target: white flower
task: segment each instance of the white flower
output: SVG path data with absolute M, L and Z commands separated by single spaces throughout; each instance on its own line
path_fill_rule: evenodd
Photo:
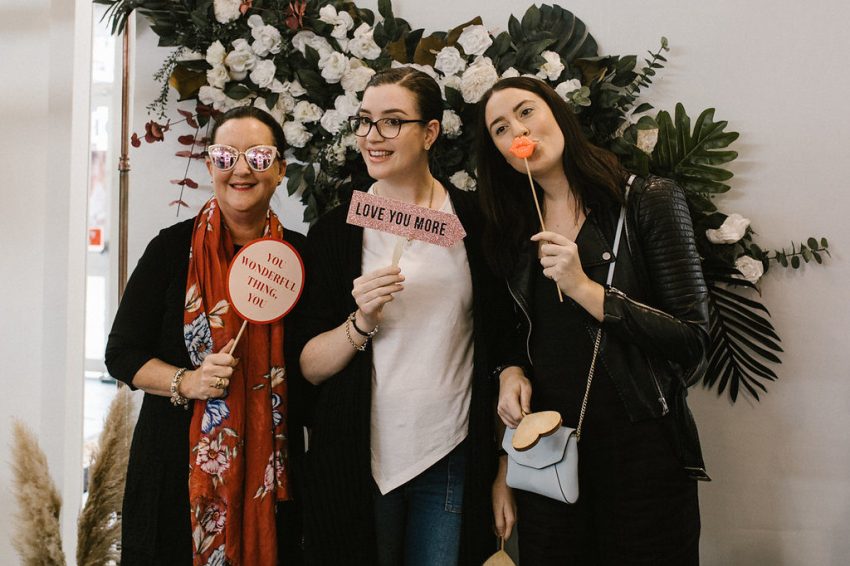
M 347 45 L 348 51 L 357 58 L 369 60 L 373 60 L 379 57 L 381 53 L 381 48 L 375 42 L 373 38 L 373 30 L 368 24 L 363 23 L 354 31 L 354 37 Z
M 214 65 L 213 68 L 208 70 L 206 74 L 208 84 L 219 89 L 223 89 L 230 77 L 226 67 L 222 64 Z
M 353 28 L 354 23 L 352 18 L 349 13 L 345 11 L 339 12 L 331 5 L 326 5 L 319 10 L 320 20 L 334 26 L 334 28 L 331 34 L 334 38 L 341 39 L 347 37 L 347 32 Z
M 349 69 L 342 77 L 340 83 L 343 88 L 346 92 L 361 92 L 365 89 L 369 81 L 376 72 L 367 66 L 360 60 L 352 57 L 349 61 Z
M 475 180 L 464 170 L 459 170 L 449 178 L 449 182 L 456 187 L 462 190 L 467 191 L 475 190 L 477 185 Z
M 489 90 L 498 79 L 498 74 L 490 59 L 486 57 L 479 57 L 464 72 L 461 78 L 461 92 L 466 103 L 477 103 L 488 89 Z
M 279 53 L 282 47 L 282 37 L 279 31 L 273 26 L 264 24 L 262 19 L 259 15 L 255 14 L 248 18 L 248 24 L 252 29 L 251 33 L 254 40 L 251 46 L 254 52 L 259 56 L 264 57 L 270 54 L 275 54 Z
M 217 40 L 208 47 L 205 58 L 208 63 L 213 66 L 222 65 L 226 54 L 226 50 L 220 40 Z
M 464 28 L 457 41 L 463 49 L 466 55 L 471 56 L 475 56 L 482 55 L 489 48 L 493 41 L 489 33 L 483 25 L 472 25 Z
M 309 142 L 312 137 L 312 134 L 306 130 L 305 126 L 301 123 L 296 121 L 288 121 L 283 126 L 285 138 L 289 145 L 300 148 L 305 146 Z
M 357 137 L 352 133 L 344 135 L 340 142 L 342 146 L 349 150 L 354 150 L 359 151 L 357 141 Z
M 346 118 L 356 114 L 359 110 L 360 102 L 356 95 L 350 92 L 346 93 L 346 94 L 337 96 L 334 103 L 334 109 L 340 112 Z
M 520 76 L 520 72 L 513 67 L 511 67 L 502 73 L 501 78 L 511 78 Z
M 200 88 L 198 95 L 199 100 L 204 104 L 219 109 L 221 105 L 227 97 L 224 93 L 222 89 L 211 86 L 207 86 L 205 85 Z
M 320 58 L 333 51 L 333 49 L 328 41 L 324 37 L 318 36 L 314 33 L 310 31 L 299 31 L 292 39 L 292 44 L 297 50 L 303 54 L 306 54 L 305 46 L 309 46 L 318 52 Z
M 445 92 L 447 87 L 455 90 L 459 92 L 461 91 L 461 77 L 456 75 L 450 75 L 436 81 L 440 87 L 444 99 L 446 95 Z
M 556 81 L 565 68 L 560 56 L 558 53 L 551 51 L 543 51 L 541 55 L 544 57 L 545 61 L 540 67 L 536 76 L 541 79 L 547 79 L 550 81 Z
M 230 71 L 230 75 L 233 80 L 240 80 L 244 79 L 256 64 L 257 58 L 245 39 L 237 39 L 232 42 L 234 49 L 225 58 L 225 63 Z
M 437 52 L 434 68 L 440 71 L 445 75 L 453 75 L 463 71 L 466 67 L 466 61 L 461 55 L 457 48 L 453 47 L 446 47 Z
M 285 104 L 283 100 L 284 95 L 282 94 L 273 108 L 269 108 L 266 104 L 264 98 L 260 97 L 255 100 L 254 106 L 267 112 L 273 116 L 277 122 L 283 124 L 285 121 L 285 117 L 287 113 L 285 108 Z
M 327 160 L 334 164 L 340 166 L 344 164 L 346 160 L 347 148 L 340 143 L 327 146 L 326 153 Z
M 240 7 L 242 3 L 242 0 L 214 0 L 213 4 L 215 17 L 218 22 L 224 24 L 228 23 L 237 19 L 241 16 Z
M 299 122 L 305 123 L 316 122 L 322 117 L 323 110 L 318 105 L 305 101 L 299 101 L 295 106 L 293 113 L 293 119 Z
M 460 117 L 452 110 L 444 110 L 442 115 L 441 126 L 442 132 L 449 138 L 457 138 L 462 132 L 462 123 Z
M 568 95 L 573 92 L 580 89 L 582 86 L 581 82 L 577 79 L 569 79 L 571 80 L 564 81 L 558 84 L 554 89 L 558 95 L 565 100 L 568 100 Z
M 321 119 L 320 123 L 323 128 L 330 133 L 335 135 L 340 131 L 347 120 L 348 116 L 334 109 L 330 109 L 325 112 Z
M 283 83 L 286 90 L 294 97 L 299 97 L 307 93 L 306 91 L 297 79 L 293 81 L 286 81 Z
M 434 68 L 428 65 L 424 65 L 412 63 L 402 63 L 398 61 L 393 60 L 391 63 L 391 68 L 409 68 L 417 70 L 422 72 L 435 79 L 435 81 L 439 81 L 440 77 L 434 69 Z
M 653 128 L 649 129 L 638 129 L 636 140 L 636 147 L 645 153 L 651 155 L 658 140 L 658 128 Z
M 271 86 L 274 80 L 276 68 L 272 60 L 265 59 L 258 61 L 250 74 L 250 80 L 263 89 Z
M 741 255 L 736 261 L 735 267 L 741 274 L 741 278 L 742 278 L 754 284 L 757 282 L 764 273 L 764 267 L 762 262 L 747 255 Z
M 741 216 L 740 214 L 734 213 L 726 218 L 721 226 L 717 229 L 710 229 L 706 230 L 706 237 L 711 243 L 718 244 L 731 244 L 741 240 L 750 224 L 750 220 Z
M 320 58 L 318 65 L 322 77 L 330 84 L 339 83 L 342 77 L 349 69 L 349 63 L 347 57 L 342 53 L 333 51 Z

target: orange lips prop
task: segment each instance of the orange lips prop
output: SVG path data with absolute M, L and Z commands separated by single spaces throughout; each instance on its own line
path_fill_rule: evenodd
M 536 145 L 532 140 L 525 136 L 520 136 L 515 138 L 509 150 L 515 157 L 522 159 L 527 159 L 533 155 Z

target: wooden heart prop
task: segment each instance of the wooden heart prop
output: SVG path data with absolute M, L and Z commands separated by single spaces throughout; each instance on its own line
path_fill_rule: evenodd
M 534 447 L 541 437 L 550 435 L 557 431 L 562 423 L 561 415 L 556 411 L 542 411 L 542 412 L 526 414 L 517 427 L 512 440 L 512 445 L 515 450 L 520 451 L 524 451 Z
M 501 540 L 501 549 L 487 559 L 482 566 L 516 566 L 514 561 L 510 557 L 504 550 L 504 539 Z

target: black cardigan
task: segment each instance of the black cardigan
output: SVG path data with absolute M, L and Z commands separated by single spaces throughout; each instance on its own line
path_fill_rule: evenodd
M 122 564 L 191 564 L 191 536 L 188 488 L 189 453 L 189 429 L 192 411 L 172 406 L 168 397 L 145 394 L 131 445 L 122 514 Z M 153 357 L 178 367 L 192 367 L 183 338 L 183 322 L 189 252 L 194 217 L 162 230 L 148 245 L 129 280 L 108 339 L 105 361 L 111 375 L 132 387 L 132 379 L 140 368 Z M 285 360 L 288 368 L 289 398 L 290 456 L 296 459 L 303 450 L 302 434 L 293 432 L 301 427 L 303 405 L 292 399 L 302 399 L 305 395 L 297 388 L 304 383 L 295 376 L 298 372 L 296 341 L 290 338 L 300 305 L 285 317 Z M 303 255 L 306 240 L 303 235 L 285 229 L 283 237 Z
M 307 565 L 373 565 L 377 561 L 372 498 L 374 487 L 370 462 L 370 428 L 372 351 L 368 347 L 365 352 L 357 353 L 345 369 L 318 386 L 309 451 L 305 457 L 305 554 Z M 480 242 L 480 215 L 473 195 L 448 187 L 456 213 L 468 234 L 464 241 L 472 277 L 473 311 L 474 367 L 469 421 L 467 466 L 465 482 L 460 564 L 478 566 L 497 548 L 492 526 L 491 487 L 496 467 L 494 428 L 494 389 L 488 373 L 493 366 L 495 314 L 510 312 L 509 300 L 501 283 L 494 278 L 485 263 Z M 336 327 L 357 307 L 351 293 L 352 281 L 361 274 L 363 229 L 346 223 L 347 206 L 339 206 L 318 221 L 308 234 L 308 275 L 302 327 L 306 332 L 305 340 Z

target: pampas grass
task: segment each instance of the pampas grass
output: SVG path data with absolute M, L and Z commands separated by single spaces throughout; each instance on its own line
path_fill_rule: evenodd
M 78 520 L 77 559 L 78 566 L 97 566 L 120 560 L 121 510 L 133 423 L 131 418 L 132 408 L 132 397 L 128 387 L 121 387 L 112 401 L 89 470 L 88 498 Z
M 35 436 L 21 421 L 15 419 L 13 425 L 13 444 L 12 451 L 15 495 L 18 502 L 17 524 L 12 542 L 25 566 L 65 566 L 65 558 L 62 550 L 59 517 L 62 500 L 50 476 L 45 455 L 41 449 Z

